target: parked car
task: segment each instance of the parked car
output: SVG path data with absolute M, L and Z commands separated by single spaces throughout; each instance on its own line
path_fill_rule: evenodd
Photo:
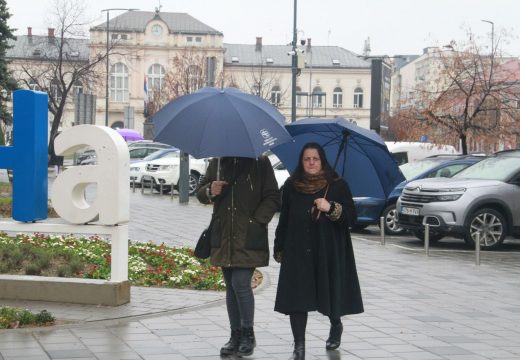
M 466 168 L 485 158 L 485 155 L 435 155 L 421 160 L 401 165 L 400 169 L 406 180 L 399 184 L 394 189 L 389 195 L 387 199 L 385 208 L 379 217 L 384 217 L 385 233 L 391 235 L 400 235 L 406 231 L 396 223 L 396 203 L 404 188 L 410 181 L 427 178 L 444 177 L 450 177 L 456 174 Z
M 178 156 L 179 149 L 175 148 L 168 148 L 170 149 L 165 149 L 154 152 L 143 159 L 142 160 L 132 161 L 130 165 L 130 182 L 138 186 L 142 186 L 141 185 L 142 176 L 146 168 L 146 165 L 151 161 L 158 159 Z
M 463 238 L 467 244 L 472 245 L 479 238 L 483 249 L 493 249 L 500 246 L 507 235 L 520 236 L 520 149 L 500 152 L 473 165 L 460 172 L 451 178 L 439 178 L 425 179 L 413 181 L 406 185 L 402 194 L 397 202 L 398 225 L 406 229 L 412 230 L 421 239 L 424 235 L 424 225 L 429 223 L 431 231 L 430 241 L 439 241 L 445 234 Z
M 401 165 L 411 162 L 417 161 L 428 157 L 441 154 L 450 155 L 454 155 L 458 153 L 454 146 L 450 145 L 437 144 L 418 142 L 385 142 L 390 152 L 398 164 Z
M 176 152 L 171 156 L 153 160 L 148 162 L 142 174 L 141 182 L 143 186 L 153 186 L 153 188 L 159 191 L 162 183 L 163 192 L 168 192 L 172 191 L 172 183 L 174 189 L 178 189 L 178 185 L 180 176 L 180 152 Z M 198 185 L 201 178 L 205 174 L 207 166 L 207 159 L 196 159 L 190 156 L 189 165 L 190 174 L 189 177 L 189 191 L 190 195 L 194 193 Z

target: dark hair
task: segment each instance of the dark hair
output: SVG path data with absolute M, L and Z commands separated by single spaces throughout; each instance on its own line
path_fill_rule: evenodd
M 338 179 L 340 177 L 337 173 L 330 165 L 326 157 L 325 152 L 323 148 L 320 144 L 313 142 L 305 144 L 300 153 L 299 157 L 299 161 L 297 166 L 291 178 L 293 180 L 301 180 L 304 176 L 305 173 L 303 165 L 303 157 L 305 150 L 309 149 L 313 149 L 317 150 L 320 158 L 322 170 L 323 170 L 328 183 L 330 183 Z

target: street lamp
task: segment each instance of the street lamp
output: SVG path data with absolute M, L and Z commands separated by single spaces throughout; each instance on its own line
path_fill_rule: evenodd
M 485 22 L 491 24 L 492 29 L 491 34 L 491 52 L 491 53 L 493 57 L 494 51 L 494 22 L 492 21 L 486 20 L 482 20 L 480 21 Z
M 106 31 L 106 90 L 106 100 L 105 107 L 106 105 L 105 116 L 105 126 L 109 127 L 108 126 L 109 102 L 109 49 L 110 51 L 109 44 L 109 15 L 110 11 L 133 11 L 139 9 L 129 8 L 111 8 L 107 9 L 101 10 L 101 12 L 106 12 L 107 16 Z
M 295 122 L 296 118 L 296 89 L 297 65 L 297 0 L 294 0 L 294 11 L 293 30 L 292 53 L 292 81 L 291 116 L 291 122 Z

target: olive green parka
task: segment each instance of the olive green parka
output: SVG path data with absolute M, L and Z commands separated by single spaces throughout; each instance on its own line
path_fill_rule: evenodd
M 265 156 L 258 159 L 231 157 L 222 158 L 220 162 L 220 180 L 228 182 L 221 195 L 212 198 L 210 192 L 211 182 L 217 180 L 217 159 L 211 160 L 204 178 L 201 182 L 197 191 L 197 197 L 202 204 L 214 203 L 213 224 L 211 234 L 211 252 L 210 261 L 212 265 L 226 267 L 235 267 L 246 268 L 267 266 L 269 262 L 269 247 L 267 237 L 267 226 L 280 205 L 280 196 L 277 182 L 269 159 Z

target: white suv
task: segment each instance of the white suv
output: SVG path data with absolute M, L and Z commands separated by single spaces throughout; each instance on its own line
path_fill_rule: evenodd
M 174 189 L 178 189 L 178 186 L 180 174 L 180 152 L 176 152 L 169 156 L 148 162 L 141 173 L 141 181 L 144 187 L 152 185 L 154 189 L 160 191 L 160 184 L 163 184 L 163 192 L 168 192 L 172 191 L 172 184 Z M 196 159 L 190 156 L 189 163 L 190 174 L 189 177 L 189 191 L 190 195 L 194 193 L 198 185 L 201 178 L 205 174 L 207 166 L 207 159 Z
M 423 237 L 424 225 L 429 223 L 431 231 L 430 239 L 435 241 L 448 234 L 463 238 L 465 242 L 472 245 L 478 237 L 484 250 L 499 247 L 507 235 L 520 236 L 520 150 L 513 150 L 500 152 L 467 168 L 450 178 L 435 178 L 413 181 L 407 184 L 396 205 L 399 226 L 413 231 L 419 238 Z

